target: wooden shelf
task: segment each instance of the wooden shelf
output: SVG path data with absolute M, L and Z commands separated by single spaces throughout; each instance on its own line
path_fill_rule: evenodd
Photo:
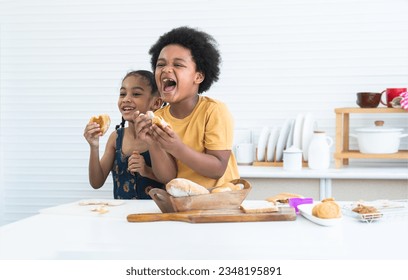
M 344 151 L 340 153 L 339 154 L 335 153 L 335 158 L 351 158 L 368 159 L 372 158 L 381 159 L 408 159 L 408 151 L 406 150 L 401 150 L 397 153 L 391 154 L 363 154 L 356 150 L 352 150 L 348 151 Z
M 403 109 L 391 108 L 385 108 L 387 107 L 381 108 L 360 108 L 352 107 L 348 107 L 346 108 L 336 108 L 335 111 L 336 115 L 338 113 L 346 114 L 347 113 L 358 113 L 365 114 L 370 113 L 368 114 L 387 113 L 408 113 L 408 111 Z
M 335 163 L 335 167 L 338 168 L 342 167 L 344 165 L 349 165 L 349 158 L 364 159 L 408 159 L 408 151 L 403 151 L 401 150 L 396 153 L 392 154 L 363 154 L 358 151 L 353 150 L 349 150 L 349 135 L 350 113 L 370 114 L 387 113 L 395 114 L 396 113 L 404 114 L 408 113 L 408 111 L 403 109 L 389 108 L 335 108 L 336 118 L 336 150 L 334 154 Z

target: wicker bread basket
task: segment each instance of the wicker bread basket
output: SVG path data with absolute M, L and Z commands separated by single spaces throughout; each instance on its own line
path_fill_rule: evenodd
M 157 188 L 150 190 L 149 194 L 163 213 L 180 212 L 194 210 L 205 210 L 228 209 L 239 209 L 242 202 L 246 197 L 251 189 L 251 186 L 249 182 L 243 179 L 237 179 L 230 182 L 234 184 L 243 184 L 243 189 L 235 191 L 222 192 L 183 197 L 172 197 L 167 191 Z

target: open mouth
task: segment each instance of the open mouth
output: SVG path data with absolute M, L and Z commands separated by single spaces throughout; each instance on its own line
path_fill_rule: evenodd
M 177 83 L 172 79 L 168 78 L 164 78 L 162 81 L 163 83 L 163 87 L 164 91 L 169 91 L 173 90 L 176 86 Z
M 128 107 L 123 107 L 122 110 L 126 112 L 131 111 L 132 111 L 136 108 L 132 107 L 130 107 L 126 106 Z

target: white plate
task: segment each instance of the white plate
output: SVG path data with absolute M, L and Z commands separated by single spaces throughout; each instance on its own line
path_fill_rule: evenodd
M 298 205 L 298 208 L 302 216 L 303 216 L 310 221 L 322 226 L 335 226 L 340 224 L 342 220 L 342 218 L 327 219 L 324 219 L 318 218 L 312 215 L 312 210 L 314 206 L 321 202 L 316 202 L 312 204 L 304 204 Z
M 257 160 L 260 161 L 264 161 L 265 159 L 265 152 L 270 130 L 268 127 L 263 127 L 258 141 L 257 152 Z
M 267 149 L 267 161 L 273 161 L 274 159 L 275 151 L 279 135 L 280 129 L 275 127 L 273 128 L 272 129 L 268 140 Z
M 293 142 L 293 146 L 294 146 L 299 149 L 302 149 L 302 134 L 303 126 L 304 114 L 300 113 L 299 113 L 296 118 L 294 128 Z
M 290 148 L 293 144 L 293 138 L 294 130 L 295 120 L 293 119 L 291 119 L 290 130 L 286 144 L 286 148 Z
M 287 140 L 290 131 L 291 119 L 287 119 L 283 125 L 281 130 L 279 134 L 279 136 L 276 148 L 276 161 L 278 162 L 282 161 L 283 157 L 283 151 L 285 147 Z
M 317 129 L 317 124 L 312 113 L 307 113 L 304 118 L 303 124 L 302 135 L 302 144 L 303 158 L 306 162 L 308 159 L 308 148 L 310 144 L 311 140 L 313 136 L 313 132 Z

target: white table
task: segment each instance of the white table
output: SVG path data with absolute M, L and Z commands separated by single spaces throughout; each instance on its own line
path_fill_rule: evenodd
M 0 227 L 0 259 L 96 259 L 173 260 L 194 259 L 213 260 L 217 259 L 234 260 L 256 259 L 260 260 L 275 259 L 295 260 L 304 259 L 317 260 L 366 259 L 370 260 L 387 259 L 407 260 L 408 244 L 408 219 L 407 215 L 394 217 L 370 224 L 360 222 L 353 218 L 345 216 L 340 224 L 334 227 L 324 227 L 313 223 L 298 215 L 297 221 L 275 222 L 222 223 L 194 224 L 182 222 L 163 222 L 129 223 L 126 219 L 127 213 L 160 212 L 153 201 L 125 201 L 125 205 L 110 207 L 108 213 L 100 214 L 90 211 L 90 206 L 80 206 L 76 202 L 42 210 L 40 214 Z

